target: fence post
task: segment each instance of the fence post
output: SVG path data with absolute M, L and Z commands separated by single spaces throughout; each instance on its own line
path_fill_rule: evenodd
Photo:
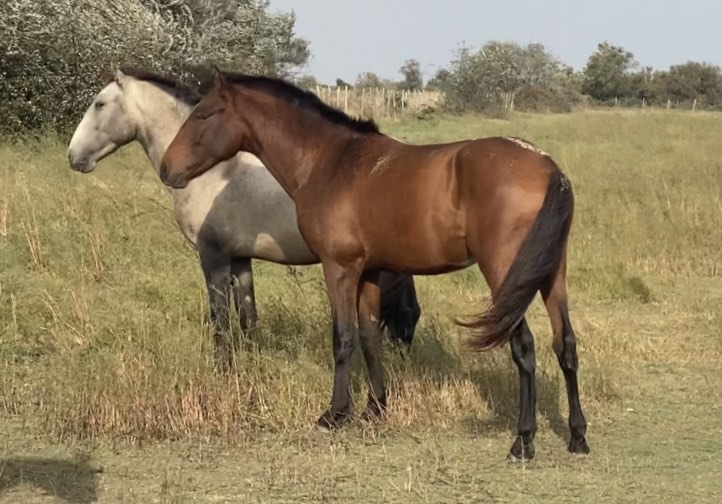
M 671 99 L 668 99 L 667 105 L 666 109 L 667 108 L 668 111 L 670 108 L 671 103 Z
M 693 102 L 692 111 L 695 111 L 696 110 L 696 106 L 697 100 L 696 97 Z
M 383 88 L 375 88 L 374 103 L 374 113 L 378 116 L 382 116 L 383 112 L 383 105 L 382 98 Z

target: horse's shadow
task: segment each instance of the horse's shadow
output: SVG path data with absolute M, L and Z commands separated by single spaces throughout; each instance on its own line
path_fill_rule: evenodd
M 71 504 L 83 504 L 97 501 L 98 474 L 103 470 L 91 465 L 87 456 L 79 456 L 74 458 L 66 459 L 34 457 L 14 457 L 0 458 L 0 497 L 7 492 L 20 485 L 27 484 L 34 488 L 38 489 L 47 495 L 53 495 L 62 499 Z
M 409 352 L 394 344 L 384 334 L 385 360 L 391 369 L 410 369 L 415 376 L 440 383 L 447 383 L 451 380 L 470 380 L 475 384 L 479 398 L 488 405 L 491 414 L 483 418 L 471 414 L 466 422 L 470 431 L 476 434 L 495 432 L 515 432 L 519 408 L 519 380 L 517 368 L 512 361 L 508 345 L 501 349 L 470 356 L 464 349 L 452 348 L 445 333 L 448 329 L 448 324 L 443 324 L 432 315 L 422 316 Z M 330 321 L 319 312 L 315 317 L 304 317 L 303 313 L 286 309 L 284 303 L 279 299 L 275 303 L 266 319 L 266 326 L 262 329 L 253 331 L 245 336 L 245 349 L 263 353 L 284 351 L 290 358 L 298 354 L 297 346 L 315 346 L 315 351 L 307 354 L 317 356 L 319 365 L 328 365 L 327 352 L 327 339 L 314 337 L 312 342 L 295 340 L 291 337 L 278 338 L 277 334 L 297 334 L 303 337 L 313 333 L 326 335 L 330 330 Z M 537 362 L 536 383 L 538 420 L 545 419 L 554 433 L 568 443 L 570 436 L 566 421 L 561 411 L 560 397 L 564 392 L 564 384 L 555 359 L 540 343 L 541 338 L 537 338 Z M 354 352 L 354 374 L 365 373 L 365 367 L 359 352 Z M 360 380 L 355 387 L 366 386 Z M 313 327 L 309 328 L 309 320 L 315 321 Z M 555 362 L 545 362 L 551 358 Z
M 462 355 L 464 350 L 452 349 L 441 334 L 443 330 L 435 321 L 428 321 L 419 331 L 406 365 L 412 366 L 415 374 L 426 379 L 448 383 L 449 379 L 459 380 L 468 379 L 475 385 L 479 398 L 488 405 L 490 414 L 483 419 L 471 414 L 466 420 L 467 427 L 474 434 L 493 432 L 515 432 L 519 409 L 519 378 L 517 368 L 512 361 L 508 345 L 502 349 L 481 353 L 475 356 Z M 570 436 L 566 421 L 561 410 L 560 397 L 564 390 L 563 378 L 556 371 L 554 362 L 544 366 L 538 365 L 536 375 L 537 411 L 539 419 L 545 418 L 552 431 L 560 438 L 568 442 Z M 548 357 L 543 350 L 537 348 L 537 363 Z M 474 360 L 470 363 L 466 362 L 469 358 Z

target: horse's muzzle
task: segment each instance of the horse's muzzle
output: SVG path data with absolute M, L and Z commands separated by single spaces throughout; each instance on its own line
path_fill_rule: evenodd
M 174 174 L 170 173 L 167 166 L 165 162 L 162 162 L 160 168 L 160 178 L 162 182 L 166 185 L 175 189 L 180 189 L 186 187 L 188 183 L 181 174 Z
M 76 155 L 73 151 L 69 149 L 67 153 L 68 162 L 72 170 L 83 173 L 90 173 L 95 169 L 96 163 L 86 156 L 80 156 Z

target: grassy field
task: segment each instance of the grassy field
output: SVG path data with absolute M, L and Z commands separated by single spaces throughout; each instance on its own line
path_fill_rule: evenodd
M 517 374 L 507 349 L 475 356 L 462 349 L 464 331 L 452 325 L 452 317 L 476 312 L 487 291 L 476 269 L 417 280 L 422 316 L 410 358 L 402 359 L 389 347 L 386 353 L 392 392 L 388 422 L 378 425 L 354 424 L 333 436 L 316 433 L 312 424 L 328 402 L 332 366 L 328 309 L 318 267 L 298 268 L 293 274 L 284 267 L 256 262 L 256 288 L 262 327 L 245 337 L 237 369 L 227 378 L 212 373 L 205 290 L 195 254 L 176 229 L 168 196 L 138 147 L 127 147 L 86 176 L 69 171 L 61 140 L 0 143 L 0 502 L 161 502 L 640 502 L 719 502 L 722 498 L 722 321 L 722 118 L 721 114 L 637 111 L 514 116 L 509 120 L 446 117 L 383 123 L 387 132 L 416 143 L 501 134 L 525 137 L 549 152 L 572 179 L 578 204 L 569 248 L 571 315 L 578 336 L 582 403 L 589 422 L 590 457 L 568 455 L 564 382 L 550 347 L 549 323 L 539 299 L 530 310 L 530 326 L 537 337 L 539 434 L 535 462 L 513 466 L 504 460 L 513 439 L 517 408 Z M 364 372 L 359 357 L 355 367 L 357 400 L 365 399 Z

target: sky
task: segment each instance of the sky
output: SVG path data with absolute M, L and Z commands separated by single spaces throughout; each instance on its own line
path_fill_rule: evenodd
M 461 43 L 476 49 L 490 40 L 512 41 L 522 44 L 541 43 L 561 61 L 578 69 L 582 69 L 599 42 L 606 41 L 632 52 L 641 65 L 661 69 L 690 60 L 722 65 L 722 0 L 689 0 L 673 2 L 666 0 L 400 0 L 271 0 L 271 10 L 296 12 L 296 34 L 310 41 L 311 61 L 302 72 L 316 76 L 323 83 L 333 83 L 337 77 L 353 83 L 360 72 L 373 71 L 383 78 L 400 79 L 398 70 L 406 59 L 414 58 L 420 61 L 426 79 L 447 65 Z

